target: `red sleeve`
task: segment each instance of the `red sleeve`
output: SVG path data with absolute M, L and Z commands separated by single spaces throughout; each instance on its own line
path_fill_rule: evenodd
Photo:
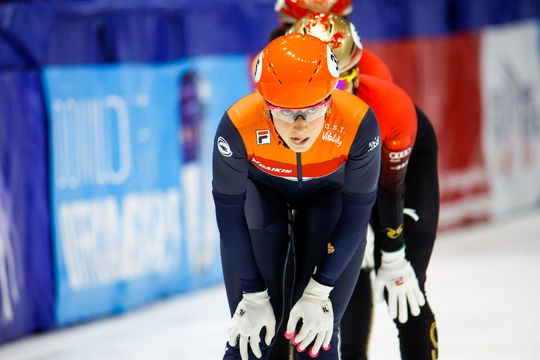
M 389 251 L 397 250 L 402 246 L 404 240 L 402 234 L 405 185 L 405 177 L 410 156 L 416 136 L 417 126 L 417 119 L 414 104 L 406 92 L 393 83 L 368 75 L 359 75 L 359 81 L 358 96 L 362 99 L 373 109 L 380 127 L 382 144 L 381 167 L 377 202 L 379 210 L 379 216 L 381 227 L 379 231 L 386 233 L 386 240 L 382 244 L 383 249 Z
M 359 73 L 365 75 L 369 75 L 388 81 L 393 82 L 393 76 L 388 66 L 377 56 L 371 52 L 365 49 L 363 49 L 361 58 L 359 64 Z

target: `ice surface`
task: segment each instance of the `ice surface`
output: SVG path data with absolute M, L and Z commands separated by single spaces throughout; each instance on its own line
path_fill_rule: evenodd
M 438 238 L 428 273 L 427 291 L 430 303 L 437 317 L 441 359 L 454 360 L 515 360 L 539 360 L 540 354 L 540 211 L 518 215 L 496 224 L 486 224 L 443 234 Z M 139 359 L 220 360 L 223 352 L 228 324 L 228 310 L 223 286 L 218 286 L 195 294 L 185 295 L 116 317 L 28 338 L 0 347 L 0 360 L 61 359 Z M 371 360 L 399 360 L 396 330 L 386 311 L 386 306 L 382 304 L 376 307 L 375 320 L 370 351 Z

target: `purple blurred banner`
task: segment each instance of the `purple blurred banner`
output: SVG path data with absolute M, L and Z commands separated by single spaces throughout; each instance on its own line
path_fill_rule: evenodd
M 0 67 L 38 66 L 45 64 L 69 64 L 132 61 L 150 62 L 176 60 L 183 57 L 214 54 L 258 52 L 268 41 L 270 33 L 280 25 L 274 9 L 275 0 L 173 0 L 127 1 L 100 0 L 102 1 L 10 2 L 0 5 Z M 533 18 L 540 16 L 540 0 L 406 0 L 400 1 L 354 0 L 354 9 L 350 17 L 355 24 L 363 40 L 373 40 L 440 35 L 462 30 L 478 30 L 486 26 Z
M 38 75 L 34 72 L 12 72 L 0 74 L 0 143 L 0 343 L 17 338 L 36 330 L 51 328 L 53 324 L 53 284 L 52 279 L 47 176 L 47 149 L 44 114 Z

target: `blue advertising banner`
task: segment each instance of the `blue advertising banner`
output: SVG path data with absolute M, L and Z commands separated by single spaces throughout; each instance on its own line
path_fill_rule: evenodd
M 244 55 L 223 55 L 219 56 L 206 56 L 190 58 L 184 63 L 180 73 L 180 110 L 182 125 L 182 135 L 181 140 L 184 163 L 181 174 L 184 191 L 186 222 L 186 237 L 188 248 L 191 283 L 193 287 L 203 286 L 221 281 L 222 277 L 219 249 L 219 237 L 215 217 L 215 211 L 211 191 L 212 169 L 211 169 L 214 134 L 218 124 L 225 111 L 236 101 L 251 91 L 249 58 Z
M 181 196 L 179 178 L 180 164 L 178 142 L 178 66 L 128 65 L 51 67 L 44 70 L 44 83 L 50 120 L 52 211 L 57 294 L 56 305 L 56 321 L 62 325 L 101 315 L 120 312 L 162 296 L 186 290 L 188 272 L 182 232 Z
M 11 71 L 0 73 L 0 344 L 39 329 L 47 329 L 53 327 L 53 281 L 50 242 L 48 199 L 45 119 L 41 97 L 39 76 L 34 72 Z

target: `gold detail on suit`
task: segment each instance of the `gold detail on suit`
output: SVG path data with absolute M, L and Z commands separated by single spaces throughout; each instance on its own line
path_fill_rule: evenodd
M 387 237 L 391 238 L 392 239 L 396 239 L 402 234 L 403 230 L 403 225 L 400 225 L 397 229 L 387 228 Z
M 330 254 L 334 253 L 335 251 L 335 250 L 334 246 L 330 243 L 328 243 L 327 248 L 327 253 Z

